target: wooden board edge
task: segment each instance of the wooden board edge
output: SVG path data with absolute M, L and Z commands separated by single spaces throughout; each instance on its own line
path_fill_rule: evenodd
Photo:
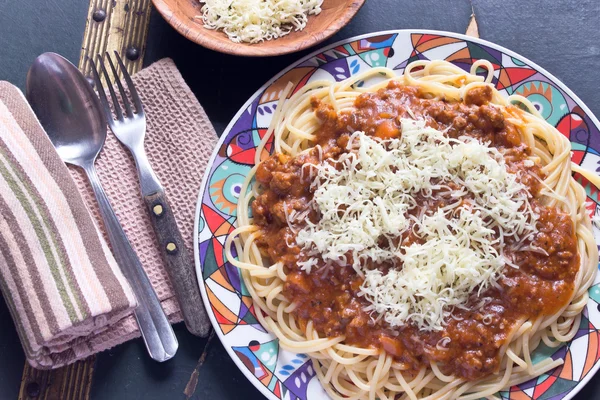
M 92 356 L 84 360 L 79 361 L 64 367 L 51 370 L 39 370 L 32 367 L 26 363 L 23 372 L 18 398 L 20 400 L 73 400 L 88 399 L 91 387 L 95 360 L 96 356 Z
M 476 14 L 472 13 L 469 24 L 468 25 L 465 34 L 472 37 L 478 38 L 480 37 L 479 33 L 478 26 L 475 15 Z

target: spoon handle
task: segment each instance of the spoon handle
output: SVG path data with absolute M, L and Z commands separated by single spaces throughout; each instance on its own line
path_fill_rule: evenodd
M 124 275 L 130 284 L 138 302 L 138 306 L 134 312 L 144 341 L 151 358 L 160 362 L 166 361 L 174 356 L 178 347 L 178 341 L 146 274 L 123 229 L 102 187 L 93 163 L 83 167 L 88 177 L 99 206 L 113 251 L 114 256 Z

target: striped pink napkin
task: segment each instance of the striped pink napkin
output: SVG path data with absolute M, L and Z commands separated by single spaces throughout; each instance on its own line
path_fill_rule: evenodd
M 68 168 L 62 163 L 21 93 L 9 83 L 0 83 L 0 132 L 0 167 L 6 158 L 18 154 L 10 168 L 28 171 L 14 177 L 17 184 L 37 188 L 28 197 L 18 196 L 12 187 L 0 184 L 0 200 L 11 196 L 12 202 L 0 207 L 0 217 L 4 217 L 27 204 L 35 212 L 31 215 L 22 210 L 19 219 L 7 221 L 9 230 L 0 227 L 0 288 L 10 308 L 30 363 L 37 368 L 56 368 L 141 336 L 132 312 L 133 298 L 106 246 L 108 241 L 92 190 L 80 168 Z M 147 119 L 145 146 L 148 157 L 170 200 L 178 226 L 189 252 L 193 254 L 193 231 L 195 207 L 203 174 L 216 142 L 216 134 L 203 109 L 170 59 L 163 59 L 133 75 L 133 80 L 143 103 Z M 104 148 L 96 164 L 99 177 L 115 211 L 157 294 L 171 323 L 181 322 L 182 317 L 165 269 L 151 222 L 141 196 L 134 161 L 112 133 L 108 133 Z M 8 149 L 3 142 L 17 143 L 25 149 L 15 153 L 15 143 Z M 48 241 L 56 229 L 59 241 Z M 208 331 L 210 324 L 207 314 L 202 314 Z M 11 238 L 10 248 L 1 244 Z M 55 318 L 60 318 L 60 323 L 54 324 Z M 104 294 L 110 302 L 102 300 Z
M 101 235 L 98 231 L 66 167 L 59 157 L 20 91 L 6 81 L 0 83 L 0 287 L 14 320 L 28 360 L 35 367 L 45 368 L 61 365 L 86 353 L 88 346 L 79 339 L 102 330 L 129 314 L 136 304 L 134 296 Z

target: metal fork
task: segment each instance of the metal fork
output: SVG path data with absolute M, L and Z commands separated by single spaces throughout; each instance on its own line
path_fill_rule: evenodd
M 92 59 L 91 62 L 99 97 L 105 111 L 106 117 L 111 130 L 120 142 L 126 146 L 133 156 L 136 164 L 143 198 L 150 215 L 164 261 L 187 327 L 190 332 L 199 336 L 206 336 L 210 328 L 207 315 L 202 304 L 193 261 L 189 255 L 177 226 L 176 221 L 163 188 L 151 167 L 144 149 L 144 141 L 146 129 L 146 118 L 140 97 L 119 55 L 115 50 L 115 57 L 122 72 L 135 108 L 134 111 L 123 86 L 118 77 L 117 70 L 109 53 L 106 53 L 106 59 L 115 79 L 125 110 L 120 105 L 101 55 L 98 55 L 99 64 L 108 86 L 116 116 L 112 112 L 100 76 L 100 72 Z

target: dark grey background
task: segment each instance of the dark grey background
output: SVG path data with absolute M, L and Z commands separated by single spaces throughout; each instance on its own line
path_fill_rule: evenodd
M 443 30 L 464 33 L 472 11 L 476 14 L 481 37 L 506 47 L 538 63 L 567 84 L 596 114 L 600 116 L 600 2 L 596 0 L 554 0 L 372 0 L 368 1 L 353 21 L 325 44 L 352 36 L 380 30 L 417 28 Z M 181 344 L 177 357 L 167 363 L 157 364 L 147 358 L 142 342 L 137 340 L 100 354 L 98 358 L 92 391 L 92 399 L 172 399 L 185 398 L 183 391 L 194 369 L 198 369 L 198 385 L 192 399 L 261 399 L 261 395 L 245 378 L 233 363 L 215 336 L 210 342 L 188 335 L 181 324 L 175 328 Z M 314 49 L 290 55 L 270 58 L 242 58 L 217 53 L 198 46 L 181 37 L 153 11 L 145 60 L 146 65 L 163 57 L 172 57 L 188 83 L 201 102 L 219 134 L 244 102 L 266 81 L 286 66 Z M 81 0 L 0 0 L 0 80 L 9 80 L 23 89 L 27 68 L 37 55 L 46 51 L 57 51 L 77 64 L 88 4 Z M 17 397 L 24 358 L 14 327 L 4 303 L 0 299 L 0 398 L 13 399 Z M 600 377 L 595 377 L 575 399 L 600 399 Z

